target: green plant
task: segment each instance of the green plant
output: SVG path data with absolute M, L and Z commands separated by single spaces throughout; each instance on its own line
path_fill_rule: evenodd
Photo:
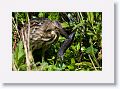
M 66 39 L 65 37 L 61 35 L 58 40 L 58 41 L 51 45 L 51 47 L 46 51 L 45 55 L 46 57 L 44 62 L 42 62 L 40 57 L 38 56 L 41 51 L 40 50 L 34 54 L 39 60 L 38 62 L 34 63 L 31 70 L 36 71 L 101 71 L 102 69 L 102 12 L 32 12 L 34 13 L 26 12 L 13 12 L 12 15 L 13 20 L 12 23 L 12 43 L 13 51 L 12 53 L 13 57 L 12 61 L 12 66 L 13 70 L 20 71 L 25 71 L 27 70 L 26 59 L 25 55 L 26 56 L 24 48 L 23 43 L 20 38 L 20 34 L 19 30 L 20 26 L 21 26 L 27 22 L 28 22 L 28 16 L 26 15 L 29 15 L 29 18 L 38 18 L 40 17 L 47 18 L 53 21 L 59 21 L 61 24 L 64 30 L 69 34 L 74 31 L 75 32 L 75 36 L 73 42 L 70 47 L 66 50 L 64 54 L 64 58 L 62 61 L 62 66 L 60 66 L 61 61 L 58 57 L 57 54 L 60 47 L 65 40 Z M 16 37 L 15 35 L 14 33 L 16 33 Z

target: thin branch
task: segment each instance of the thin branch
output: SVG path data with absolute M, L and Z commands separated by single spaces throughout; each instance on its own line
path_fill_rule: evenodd
M 16 64 L 14 60 L 12 60 L 12 69 L 13 71 L 17 71 Z
M 28 25 L 28 31 L 27 29 L 28 33 L 28 40 L 27 38 L 28 42 L 28 46 L 27 44 L 28 48 L 28 52 L 30 50 L 29 47 L 30 46 L 29 43 L 30 38 L 29 40 L 30 34 L 30 22 L 29 17 L 27 12 Z
M 88 55 L 94 68 L 96 70 L 97 72 L 97 70 L 92 59 L 90 55 Z
M 20 37 L 20 33 L 19 35 L 17 24 L 15 22 L 14 18 L 12 16 L 13 25 L 17 32 L 19 39 Z
M 28 54 L 27 47 L 27 43 L 25 37 L 23 33 L 24 29 L 22 29 L 22 37 L 24 45 L 25 52 L 26 56 L 26 58 L 27 70 L 28 70 L 32 69 L 30 67 L 30 63 Z M 26 32 L 25 31 L 25 33 L 26 33 Z

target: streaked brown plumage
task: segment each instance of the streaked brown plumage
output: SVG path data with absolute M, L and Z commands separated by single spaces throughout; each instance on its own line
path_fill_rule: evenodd
M 41 18 L 36 18 L 38 19 L 34 19 L 30 20 L 30 25 L 30 26 L 29 25 L 29 24 L 25 24 L 22 29 L 22 37 L 24 44 L 24 45 L 28 45 L 25 47 L 27 48 L 27 52 L 32 51 L 36 50 L 34 49 L 40 49 L 41 47 L 42 51 L 42 55 L 43 55 L 42 59 L 44 59 L 44 53 L 51 45 L 53 43 L 58 40 L 60 34 L 64 35 L 67 39 L 68 36 L 66 32 L 62 29 L 62 27 L 58 21 L 51 21 L 47 19 Z M 29 26 L 30 27 L 30 29 L 30 30 L 29 32 Z

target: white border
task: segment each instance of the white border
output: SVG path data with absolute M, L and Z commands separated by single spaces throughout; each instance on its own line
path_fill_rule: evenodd
M 1 11 L 0 16 L 1 23 L 0 30 L 0 42 L 2 42 L 0 45 L 1 54 L 0 57 L 1 60 L 0 65 L 0 71 L 2 71 L 0 78 L 0 81 L 3 83 L 114 83 L 114 5 L 112 1 L 112 0 L 66 0 L 54 0 L 50 1 L 44 0 L 45 1 L 37 0 L 32 0 L 34 1 L 26 0 L 19 0 L 21 1 L 15 0 L 11 0 L 13 1 L 8 0 L 4 0 L 0 5 L 1 6 L 0 11 Z M 11 37 L 12 37 L 11 30 L 11 13 L 16 11 L 31 11 L 57 12 L 82 12 L 101 12 L 103 13 L 103 17 L 102 28 L 103 28 L 102 33 L 102 37 L 103 59 L 103 70 L 101 71 L 95 72 L 88 72 L 82 71 L 84 72 L 70 71 L 55 71 L 57 72 L 50 71 L 52 72 L 47 71 L 43 72 L 42 70 L 41 72 L 35 71 L 27 71 L 23 72 L 19 71 L 11 71 L 12 54 L 12 50 L 11 43 L 12 42 Z

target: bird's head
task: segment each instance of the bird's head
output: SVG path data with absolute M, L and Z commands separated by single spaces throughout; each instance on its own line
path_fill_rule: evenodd
M 31 20 L 30 26 L 31 24 L 30 29 L 30 41 L 32 45 L 33 47 L 34 45 L 34 49 L 37 49 L 39 46 L 39 48 L 45 45 L 45 46 L 49 45 L 58 40 L 60 33 L 60 29 L 62 29 L 62 27 L 58 21 L 51 21 L 47 19 L 41 19 L 43 20 L 37 19 L 38 20 L 33 19 L 35 20 Z

